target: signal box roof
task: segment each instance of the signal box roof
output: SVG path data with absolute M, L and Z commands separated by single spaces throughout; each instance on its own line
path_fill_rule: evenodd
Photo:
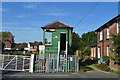
M 64 22 L 58 21 L 54 21 L 56 22 L 53 22 L 42 27 L 40 28 L 45 29 L 72 29 L 74 28 L 68 25 L 63 23 Z

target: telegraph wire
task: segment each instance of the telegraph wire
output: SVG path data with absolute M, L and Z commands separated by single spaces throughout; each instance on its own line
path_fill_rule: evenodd
M 96 2 L 96 3 L 91 9 L 88 13 L 89 14 L 87 14 L 78 22 L 74 28 L 75 28 L 87 17 L 95 8 L 95 6 L 96 8 L 99 2 Z

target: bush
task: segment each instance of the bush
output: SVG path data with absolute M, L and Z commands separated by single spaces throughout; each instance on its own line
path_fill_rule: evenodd
M 110 57 L 109 56 L 105 56 L 104 55 L 103 60 L 107 62 L 106 63 L 108 66 L 109 64 Z
M 25 56 L 30 56 L 32 54 L 28 52 L 28 53 L 25 54 Z
M 96 68 L 100 68 L 98 69 L 105 71 L 110 71 L 110 69 L 107 64 L 100 64 L 96 66 L 98 67 Z
M 84 71 L 94 71 L 94 69 L 88 66 L 84 66 L 83 69 L 84 67 Z
M 98 58 L 97 58 L 93 60 L 93 64 L 98 64 Z

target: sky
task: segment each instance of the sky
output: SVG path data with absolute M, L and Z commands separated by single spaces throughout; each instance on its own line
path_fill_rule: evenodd
M 95 30 L 113 18 L 118 15 L 118 3 L 116 2 L 3 2 L 2 5 L 2 9 L 0 9 L 0 12 L 2 12 L 2 31 L 9 31 L 13 34 L 15 41 L 15 43 L 29 42 L 38 41 L 42 41 L 42 31 L 41 27 L 45 25 L 55 21 L 58 20 L 73 27 L 74 27 L 74 29 L 73 31 L 77 33 L 81 36 L 84 33 Z M 76 24 L 80 23 L 79 24 L 79 25 Z

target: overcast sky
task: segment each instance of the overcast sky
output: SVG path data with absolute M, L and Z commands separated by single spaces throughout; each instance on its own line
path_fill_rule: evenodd
M 116 2 L 35 2 L 13 2 L 7 3 L 9 2 L 3 2 L 2 5 L 2 9 L 0 9 L 0 12 L 2 12 L 2 30 L 5 31 L 9 31 L 14 35 L 16 44 L 17 43 L 24 42 L 38 41 L 42 41 L 42 31 L 41 27 L 49 23 L 59 20 L 73 27 L 75 27 L 74 30 L 74 31 L 80 35 L 89 31 L 93 31 L 111 19 L 118 15 L 118 3 Z M 77 27 L 76 25 L 80 22 L 80 23 Z M 93 9 L 92 12 L 91 10 L 92 9 Z M 90 11 L 91 11 L 91 13 L 89 13 Z M 83 20 L 82 21 L 82 22 L 79 21 Z

